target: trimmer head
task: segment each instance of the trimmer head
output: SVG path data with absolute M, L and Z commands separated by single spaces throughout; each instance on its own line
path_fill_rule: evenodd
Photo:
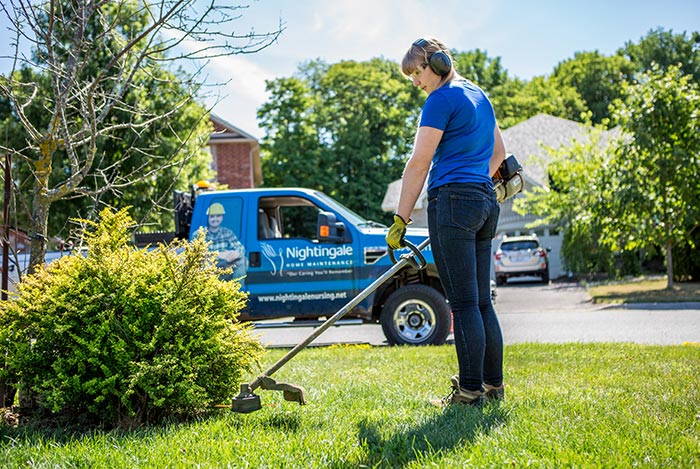
M 240 385 L 240 392 L 232 401 L 231 410 L 238 413 L 250 413 L 261 409 L 262 407 L 260 397 L 253 393 L 248 383 L 244 383 Z
M 240 392 L 232 401 L 231 410 L 238 413 L 250 413 L 262 409 L 260 397 L 253 393 L 253 389 L 259 387 L 266 390 L 277 390 L 283 392 L 283 398 L 288 401 L 296 402 L 302 405 L 306 404 L 306 394 L 304 388 L 302 387 L 286 383 L 278 383 L 272 378 L 265 376 L 261 376 L 252 383 L 244 383 L 240 385 Z

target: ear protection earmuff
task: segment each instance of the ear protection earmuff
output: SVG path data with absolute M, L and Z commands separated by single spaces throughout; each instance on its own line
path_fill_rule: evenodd
M 441 50 L 434 52 L 429 57 L 425 47 L 431 44 L 429 41 L 423 38 L 419 38 L 412 44 L 422 49 L 426 57 L 426 61 L 433 72 L 441 76 L 447 75 L 452 70 L 452 64 L 448 54 Z

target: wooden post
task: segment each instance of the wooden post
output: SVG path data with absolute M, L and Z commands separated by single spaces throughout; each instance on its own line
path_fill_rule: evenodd
M 9 259 L 10 213 L 11 181 L 11 157 L 9 153 L 5 155 L 4 168 L 4 187 L 3 222 L 2 255 L 2 269 L 1 290 L 0 299 L 4 301 L 7 300 L 8 281 L 9 269 Z
M 5 167 L 4 176 L 5 180 L 4 189 L 4 220 L 2 246 L 2 261 L 1 300 L 7 301 L 9 253 L 9 221 L 10 193 L 11 189 L 10 182 L 11 172 L 10 168 L 11 162 L 11 158 L 9 154 L 5 154 Z M 9 408 L 13 406 L 16 390 L 3 379 L 0 379 L 0 407 Z

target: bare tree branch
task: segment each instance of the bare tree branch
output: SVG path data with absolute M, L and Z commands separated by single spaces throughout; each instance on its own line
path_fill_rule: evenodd
M 247 32 L 236 32 L 231 23 L 242 18 L 249 5 L 221 0 L 163 0 L 151 1 L 113 0 L 0 0 L 0 12 L 8 18 L 13 38 L 14 54 L 11 73 L 0 78 L 0 93 L 7 98 L 15 119 L 27 134 L 27 142 L 12 148 L 0 147 L 18 157 L 18 161 L 29 164 L 34 183 L 30 212 L 30 232 L 33 237 L 30 270 L 42 263 L 45 255 L 49 209 L 56 201 L 87 195 L 93 196 L 95 207 L 107 193 L 123 193 L 132 185 L 155 178 L 163 171 L 175 172 L 176 179 L 185 170 L 188 158 L 180 153 L 190 146 L 193 139 L 201 138 L 194 129 L 184 134 L 164 124 L 188 106 L 202 89 L 199 81 L 201 69 L 187 75 L 182 71 L 165 78 L 190 92 L 166 110 L 148 109 L 132 96 L 149 90 L 139 88 L 142 81 L 147 79 L 157 90 L 159 77 L 151 73 L 158 64 L 193 59 L 201 61 L 225 55 L 255 53 L 273 44 L 285 28 L 281 20 L 276 31 L 258 33 L 252 28 Z M 99 153 L 102 145 L 118 132 L 130 131 L 137 145 L 119 160 L 105 165 L 105 155 Z M 143 133 L 156 125 L 169 135 L 182 135 L 168 154 L 162 154 L 155 141 L 143 147 Z M 20 42 L 32 46 L 32 57 L 22 56 Z M 164 192 L 152 198 L 154 207 L 160 206 L 168 194 Z M 34 117 L 39 110 L 44 114 L 40 123 Z M 203 113 L 195 127 L 201 129 Z

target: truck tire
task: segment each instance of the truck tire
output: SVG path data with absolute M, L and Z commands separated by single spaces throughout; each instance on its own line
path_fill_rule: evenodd
M 385 303 L 381 314 L 380 320 L 385 337 L 390 345 L 437 345 L 444 344 L 450 331 L 451 319 L 451 311 L 444 297 L 436 290 L 426 285 L 406 285 L 391 294 Z

